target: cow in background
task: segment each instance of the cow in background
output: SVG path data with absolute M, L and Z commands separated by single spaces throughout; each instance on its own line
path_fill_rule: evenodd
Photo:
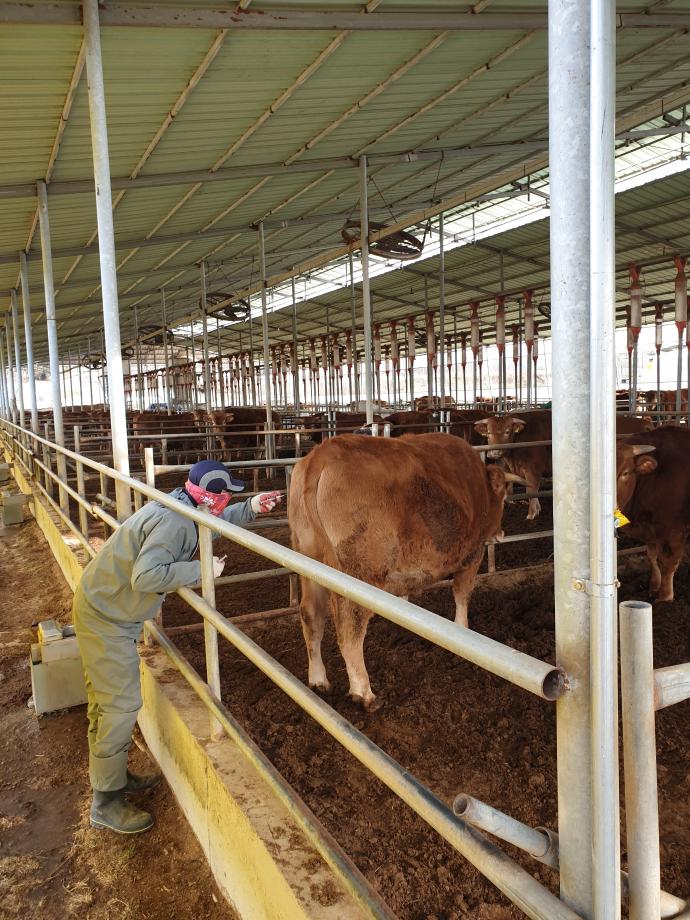
M 518 414 L 488 417 L 476 422 L 473 427 L 493 448 L 487 452 L 488 459 L 501 461 L 507 470 L 517 475 L 526 481 L 531 491 L 539 491 L 543 478 L 551 477 L 551 445 L 504 450 L 503 446 L 510 443 L 525 443 L 535 441 L 551 441 L 551 410 L 528 410 Z M 529 499 L 527 519 L 534 520 L 542 509 L 538 498 L 534 497 Z
M 456 609 L 455 622 L 466 627 L 468 603 L 483 555 L 485 542 L 500 538 L 507 475 L 496 465 L 485 466 L 478 453 L 461 439 L 445 434 L 424 434 L 390 438 L 369 438 L 346 435 L 326 440 L 295 465 L 292 476 L 288 510 L 293 549 L 400 597 L 418 594 L 440 579 L 452 576 Z M 369 709 L 377 707 L 364 660 L 363 644 L 371 612 L 338 595 L 330 595 L 330 603 L 340 649 L 347 667 L 351 696 Z M 310 686 L 327 690 L 329 685 L 321 653 L 330 591 L 303 577 L 300 611 L 308 657 Z
M 633 435 L 618 442 L 616 452 L 618 506 L 630 523 L 624 527 L 623 533 L 645 542 L 650 566 L 650 592 L 659 601 L 672 601 L 674 597 L 673 579 L 680 562 L 690 527 L 690 430 L 669 424 L 647 433 Z

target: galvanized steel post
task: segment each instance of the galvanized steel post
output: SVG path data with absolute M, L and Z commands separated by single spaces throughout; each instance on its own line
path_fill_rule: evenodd
M 64 435 L 60 386 L 60 373 L 53 275 L 49 216 L 46 186 L 44 182 L 37 181 L 37 191 L 44 286 L 44 292 L 51 384 L 51 393 L 55 441 L 58 446 L 64 446 Z M 66 482 L 67 475 L 65 455 L 58 451 L 57 456 L 57 465 L 59 478 Z M 61 509 L 66 513 L 68 509 L 68 495 L 61 487 L 59 491 Z
M 568 356 L 568 360 L 553 364 L 553 490 L 556 659 L 569 675 L 570 689 L 557 703 L 557 758 L 560 855 L 560 887 L 562 899 L 586 920 L 593 920 L 592 857 L 589 597 L 575 588 L 589 580 L 590 562 L 589 460 L 587 448 L 590 434 L 589 311 L 590 262 L 589 247 L 589 5 L 575 0 L 549 0 L 548 13 L 551 219 L 550 224 L 551 278 L 551 320 L 554 351 Z M 531 373 L 531 292 L 525 292 L 526 339 L 528 348 L 527 399 L 530 407 L 533 395 Z
M 263 222 L 259 222 L 258 229 L 259 255 L 261 287 L 262 333 L 265 394 L 266 425 L 269 432 L 273 426 L 272 419 L 271 384 L 270 360 L 268 326 L 267 305 L 267 283 L 264 230 Z M 272 448 L 273 440 L 272 435 L 266 434 L 266 459 L 273 459 L 274 453 Z
M 168 417 L 172 415 L 171 379 L 168 345 L 168 331 L 166 309 L 165 292 L 164 288 L 161 288 L 161 300 L 164 346 L 165 390 Z
M 439 336 L 439 382 L 440 410 L 444 409 L 445 389 L 445 356 L 444 352 L 445 346 L 445 258 L 444 235 L 444 215 L 442 210 L 439 216 Z M 441 420 L 445 417 L 441 413 Z
M 4 357 L 4 348 L 2 335 L 0 335 L 0 362 L 2 366 L 3 385 L 6 399 L 8 419 L 13 420 L 16 424 L 16 401 L 13 394 L 13 382 L 11 368 L 9 361 L 6 363 Z
M 16 395 L 12 354 L 12 346 L 10 334 L 9 316 L 5 325 L 5 338 L 7 353 L 7 360 L 9 391 L 9 397 L 13 423 L 18 425 L 18 407 Z
M 209 357 L 209 343 L 206 290 L 206 266 L 203 260 L 200 265 L 201 275 L 201 297 L 202 319 L 202 358 L 204 379 L 205 401 L 206 412 L 210 412 L 213 408 L 211 388 L 210 366 Z
M 297 335 L 297 313 L 295 289 L 295 279 L 293 274 L 291 281 L 292 303 L 292 363 L 294 394 L 294 411 L 298 415 L 300 411 L 300 395 L 299 372 L 298 346 Z
M 613 514 L 616 505 L 615 386 L 615 172 L 614 168 L 616 85 L 616 19 L 615 0 L 591 0 L 590 71 L 590 210 L 590 441 L 590 616 L 591 632 L 590 661 L 592 768 L 592 849 L 594 916 L 597 920 L 618 920 L 621 914 L 619 799 L 617 649 L 617 558 Z
M 0 414 L 9 421 L 11 413 L 10 414 L 9 400 L 7 392 L 7 384 L 6 380 L 4 358 L 2 346 L 2 340 L 0 335 Z
M 129 466 L 126 411 L 122 362 L 114 235 L 106 113 L 99 21 L 98 0 L 84 0 L 83 7 L 84 33 L 90 121 L 94 171 L 105 348 L 107 365 L 108 396 L 114 468 L 129 476 Z M 121 520 L 128 516 L 131 510 L 130 488 L 121 483 L 116 483 L 117 516 Z
M 645 920 L 661 916 L 661 889 L 655 722 L 655 680 L 653 660 L 652 607 L 649 603 L 629 601 L 620 604 L 621 683 L 628 866 L 629 920 Z
M 367 171 L 367 157 L 362 155 L 359 159 L 360 185 L 360 232 L 362 283 L 363 319 L 364 333 L 364 362 L 367 424 L 373 424 L 373 379 L 372 356 L 372 325 L 371 302 L 369 275 L 369 229 L 368 206 Z
M 11 291 L 11 308 L 13 332 L 13 337 L 15 357 L 15 365 L 17 376 L 17 400 L 20 426 L 25 427 L 23 383 L 21 359 L 19 336 L 17 293 L 14 287 Z

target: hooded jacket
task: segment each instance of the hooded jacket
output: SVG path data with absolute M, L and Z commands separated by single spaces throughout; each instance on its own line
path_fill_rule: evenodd
M 198 526 L 191 520 L 152 500 L 120 525 L 85 569 L 75 595 L 75 619 L 95 615 L 104 625 L 111 624 L 114 628 L 131 626 L 137 634 L 144 620 L 154 618 L 161 608 L 165 594 L 180 587 L 200 583 L 201 567 L 199 560 L 193 560 L 198 544 Z M 229 522 L 240 525 L 256 519 L 248 501 L 229 505 L 220 517 Z M 188 507 L 194 508 L 195 503 L 182 487 L 169 494 Z

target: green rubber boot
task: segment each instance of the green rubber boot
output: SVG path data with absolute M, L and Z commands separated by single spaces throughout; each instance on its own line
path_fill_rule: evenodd
M 152 815 L 129 802 L 124 796 L 125 789 L 105 792 L 94 790 L 93 799 L 90 814 L 90 825 L 95 828 L 108 829 L 121 834 L 134 834 L 143 832 L 151 828 L 154 822 Z
M 123 792 L 128 793 L 139 793 L 156 787 L 160 781 L 160 776 L 156 774 L 143 775 L 133 773 L 127 770 L 127 782 Z

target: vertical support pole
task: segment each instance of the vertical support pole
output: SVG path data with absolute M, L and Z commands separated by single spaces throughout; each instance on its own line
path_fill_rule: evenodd
M 89 386 L 90 405 L 93 406 L 94 404 L 93 393 L 93 370 L 91 362 L 91 338 L 89 335 L 87 338 L 88 358 Z
M 655 689 L 653 660 L 652 607 L 649 603 L 628 601 L 619 604 L 621 661 L 621 684 L 628 866 L 629 920 L 645 920 L 661 916 L 661 888 L 655 724 Z
M 60 386 L 60 373 L 54 289 L 49 217 L 46 184 L 40 180 L 37 184 L 37 191 L 44 285 L 45 304 L 51 384 L 51 399 L 52 403 L 55 441 L 59 447 L 64 447 L 64 435 Z M 57 456 L 57 468 L 59 478 L 66 482 L 67 477 L 66 458 L 59 450 Z M 61 486 L 59 492 L 59 502 L 62 511 L 68 515 L 68 495 Z
M 253 329 L 251 313 L 251 296 L 249 293 L 247 298 L 248 304 L 248 321 L 250 369 L 251 400 L 253 406 L 257 406 L 256 377 L 256 372 L 254 355 L 253 336 Z
M 81 460 L 76 460 L 77 493 L 84 499 L 86 498 L 84 470 Z M 82 504 L 78 502 L 78 509 L 79 527 L 80 531 L 85 538 L 88 538 L 88 520 L 86 510 Z M 78 425 L 73 427 L 74 441 L 74 450 L 76 454 L 81 454 L 80 441 L 80 429 Z
M 164 288 L 161 288 L 161 302 L 163 331 L 164 365 L 165 396 L 167 408 L 167 414 L 170 418 L 172 412 L 171 382 L 169 354 L 168 345 L 168 332 L 166 308 L 165 292 Z
M 0 335 L 0 402 L 2 409 L 2 413 L 6 419 L 10 420 L 11 414 L 9 399 L 7 389 L 7 384 L 5 366 L 2 345 L 2 338 Z
M 298 356 L 297 325 L 297 313 L 294 274 L 291 280 L 292 302 L 292 365 L 294 396 L 294 410 L 296 415 L 299 415 L 300 409 L 299 361 Z
M 17 399 L 20 427 L 25 427 L 24 400 L 21 358 L 19 333 L 17 294 L 16 289 L 11 289 L 11 308 L 13 332 L 13 338 L 15 357 L 15 365 L 17 376 Z
M 12 353 L 12 347 L 10 335 L 9 318 L 5 325 L 5 341 L 7 352 L 7 364 L 8 374 L 9 396 L 12 419 L 15 425 L 19 423 L 17 402 L 15 386 Z
M 610 578 L 615 494 L 608 458 L 615 458 L 612 348 L 615 340 L 608 316 L 613 317 L 613 252 L 612 122 L 606 119 L 606 106 L 615 107 L 610 91 L 611 46 L 602 49 L 602 39 L 611 37 L 595 14 L 614 11 L 609 0 L 548 0 L 551 217 L 552 344 L 556 353 L 568 354 L 570 360 L 553 365 L 553 457 L 556 656 L 571 678 L 571 691 L 557 702 L 557 737 L 561 899 L 587 920 L 619 917 L 617 814 L 617 732 L 615 728 L 615 684 L 616 662 L 610 634 L 615 632 L 615 590 Z M 525 336 L 530 352 L 531 298 L 525 291 Z M 590 36 L 596 28 L 592 66 L 596 66 L 590 103 Z M 592 581 L 601 596 L 591 600 L 580 587 Z M 587 447 L 596 424 L 599 428 L 592 451 L 592 478 Z M 604 565 L 589 552 L 601 547 Z M 528 402 L 533 395 L 528 371 Z M 590 229 L 590 199 L 595 205 Z
M 359 404 L 359 373 L 356 317 L 356 305 L 354 275 L 354 261 L 352 252 L 349 252 L 349 259 L 350 290 L 351 310 L 352 346 L 354 373 L 354 398 L 356 403 Z M 349 398 L 352 402 L 352 393 Z
M 118 298 L 108 143 L 99 22 L 98 0 L 84 0 L 83 11 L 89 108 L 94 169 L 105 348 L 107 365 L 108 389 L 114 468 L 120 472 L 129 476 L 129 467 L 126 410 L 122 364 Z M 122 521 L 129 515 L 131 508 L 130 490 L 125 484 L 115 481 L 117 516 Z
M 202 589 L 203 598 L 214 610 L 216 605 L 215 588 L 215 581 L 213 567 L 212 534 L 209 528 L 202 525 L 199 529 L 199 541 Z M 210 689 L 217 701 L 221 702 L 221 689 L 218 650 L 218 634 L 216 629 L 204 619 L 204 638 L 206 665 L 206 679 Z M 211 715 L 210 720 L 210 735 L 216 741 L 223 736 L 222 725 Z
M 145 478 L 147 485 L 153 488 L 156 488 L 155 475 L 154 447 L 144 447 L 144 456 Z
M 271 395 L 271 377 L 269 343 L 267 307 L 267 284 L 264 229 L 263 222 L 259 222 L 258 230 L 259 244 L 259 253 L 261 288 L 262 336 L 264 372 L 266 421 L 267 431 L 272 430 L 273 426 Z M 266 459 L 274 459 L 273 444 L 273 436 L 266 434 Z
M 73 375 L 73 371 L 72 356 L 71 349 L 67 349 L 68 358 L 69 378 L 70 405 L 73 410 L 75 404 L 74 396 Z
M 209 342 L 206 291 L 206 266 L 203 260 L 200 267 L 201 269 L 201 297 L 202 319 L 202 331 L 203 365 L 205 396 L 205 406 L 207 413 L 213 409 L 212 403 L 211 382 L 209 354 Z
M 362 155 L 359 159 L 360 187 L 360 228 L 363 312 L 364 340 L 364 362 L 367 424 L 373 424 L 373 380 L 372 357 L 372 326 L 371 299 L 369 275 L 369 229 L 368 206 L 367 171 L 367 157 Z
M 196 348 L 194 328 L 194 324 L 193 320 L 190 326 L 191 334 L 192 360 L 191 375 L 191 381 L 193 401 L 193 407 L 198 409 L 198 392 L 196 370 L 197 359 L 196 358 Z
M 445 345 L 445 257 L 444 234 L 444 215 L 442 210 L 439 216 L 439 337 L 439 392 L 440 399 L 439 406 L 442 411 L 445 406 L 445 387 L 446 383 L 445 372 L 445 357 L 444 353 Z
M 612 512 L 616 505 L 615 394 L 615 200 L 614 183 L 615 117 L 616 13 L 614 0 L 591 0 L 590 91 L 590 309 L 590 507 L 591 529 L 590 547 L 591 597 L 591 673 L 592 804 L 593 824 L 592 850 L 594 915 L 597 920 L 617 920 L 621 916 L 618 765 L 617 606 L 616 574 L 617 558 Z
M 138 310 L 135 304 L 134 312 L 135 348 L 137 367 L 136 381 L 137 403 L 137 407 L 140 411 L 145 408 L 144 395 L 143 391 L 144 387 L 142 370 L 141 343 L 139 334 L 138 317 Z

